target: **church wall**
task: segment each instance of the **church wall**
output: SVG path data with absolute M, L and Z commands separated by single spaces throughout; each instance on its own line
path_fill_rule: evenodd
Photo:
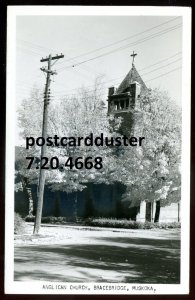
M 117 113 L 117 117 L 122 117 L 123 119 L 122 123 L 118 131 L 119 133 L 123 135 L 130 136 L 133 128 L 134 121 L 134 117 L 133 113 L 129 112 L 124 112 L 126 113 L 120 112 L 122 113 Z
M 78 217 L 82 217 L 85 215 L 87 207 L 87 200 L 91 202 L 91 206 L 94 206 L 94 216 L 101 217 L 109 217 L 130 218 L 135 219 L 136 212 L 133 208 L 129 208 L 124 205 L 121 200 L 123 194 L 125 190 L 125 186 L 119 183 L 115 183 L 114 185 L 110 185 L 100 184 L 96 185 L 91 183 L 92 184 L 87 184 L 87 188 L 81 192 L 73 193 L 68 193 L 60 191 L 51 191 L 47 186 L 45 187 L 43 207 L 43 217 L 50 216 L 56 216 L 73 217 L 75 214 L 75 206 L 76 208 L 76 212 Z M 15 194 L 15 205 L 16 211 L 24 216 L 28 215 L 29 204 L 27 195 L 23 192 L 19 192 Z M 32 195 L 34 202 L 34 215 L 36 210 L 37 194 L 37 186 L 33 185 L 32 188 Z
M 15 212 L 20 214 L 22 217 L 26 217 L 24 216 L 28 215 L 29 208 L 28 197 L 27 193 L 23 191 L 23 192 L 21 191 L 17 191 L 19 192 L 15 192 L 15 201 L 14 210 Z
M 173 203 L 169 205 L 164 207 L 161 207 L 160 210 L 159 222 L 178 222 L 178 218 L 179 210 L 178 203 Z
M 145 222 L 146 216 L 146 201 L 144 200 L 142 201 L 141 201 L 139 209 L 139 211 L 136 217 L 136 221 L 141 222 Z
M 78 217 L 84 217 L 87 209 L 86 202 L 89 197 L 91 202 L 91 204 L 94 208 L 94 216 L 99 217 L 125 218 L 142 222 L 149 221 L 154 222 L 156 207 L 154 202 L 150 207 L 145 201 L 141 201 L 139 209 L 135 208 L 130 208 L 121 201 L 122 195 L 125 190 L 124 186 L 120 184 L 110 185 L 100 184 L 102 185 L 88 184 L 87 188 L 81 192 L 68 194 L 64 192 L 58 191 L 53 192 L 46 187 L 44 195 L 43 212 L 43 217 L 49 216 L 53 216 L 57 217 L 61 216 L 71 218 L 75 215 L 75 204 L 76 206 L 76 213 Z M 173 203 L 160 209 L 159 222 L 178 222 L 179 208 L 177 203 Z M 28 216 L 29 210 L 28 195 L 24 192 L 17 192 L 15 195 L 15 212 L 19 213 L 23 217 Z M 35 214 L 37 197 L 36 194 L 37 187 L 32 185 L 32 192 L 34 203 L 34 216 Z M 152 211 L 149 213 L 148 208 Z M 74 203 L 76 198 L 76 204 Z
M 136 217 L 136 221 L 141 222 L 149 221 L 150 222 L 154 222 L 155 218 L 156 209 L 157 207 L 155 202 L 148 206 L 146 201 L 141 201 L 139 209 L 139 211 Z M 172 203 L 172 204 L 162 207 L 161 205 L 160 209 L 160 213 L 159 217 L 158 222 L 177 222 L 180 220 L 178 219 L 179 213 L 179 208 L 177 203 Z

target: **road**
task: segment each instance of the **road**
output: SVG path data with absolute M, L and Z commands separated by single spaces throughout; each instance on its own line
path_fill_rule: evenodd
M 64 282 L 88 282 L 143 283 L 156 283 L 160 284 L 167 283 L 179 283 L 180 273 L 180 233 L 178 229 L 168 230 L 138 230 L 99 228 L 95 228 L 76 226 L 42 226 L 40 235 L 36 236 L 31 235 L 32 229 L 32 224 L 27 224 L 27 234 L 22 237 L 17 236 L 15 242 L 15 270 L 14 277 L 16 281 L 31 281 L 42 280 Z

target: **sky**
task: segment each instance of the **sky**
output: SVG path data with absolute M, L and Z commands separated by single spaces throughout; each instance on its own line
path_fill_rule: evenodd
M 91 90 L 94 88 L 94 82 L 97 77 L 101 78 L 103 85 L 103 99 L 106 100 L 108 91 L 108 87 L 113 86 L 117 87 L 121 82 L 129 71 L 132 64 L 132 57 L 130 56 L 134 50 L 137 55 L 135 58 L 135 66 L 142 77 L 147 86 L 151 88 L 159 88 L 166 91 L 176 104 L 181 105 L 182 45 L 182 18 L 173 16 L 51 16 L 42 16 L 17 16 L 16 23 L 16 106 L 19 107 L 23 99 L 30 96 L 31 91 L 35 86 L 43 91 L 45 83 L 45 76 L 40 68 L 46 66 L 46 63 L 39 62 L 42 57 L 47 57 L 50 53 L 53 55 L 63 53 L 65 58 L 57 60 L 52 69 L 57 71 L 57 75 L 54 76 L 54 82 L 51 82 L 51 92 L 53 96 L 52 101 L 56 101 L 65 95 L 77 94 L 78 88 L 84 86 Z M 17 137 L 19 131 L 17 128 Z

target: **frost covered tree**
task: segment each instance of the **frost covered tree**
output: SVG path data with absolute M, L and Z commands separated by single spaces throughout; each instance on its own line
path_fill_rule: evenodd
M 141 200 L 154 201 L 160 201 L 162 206 L 171 202 L 178 202 L 180 198 L 180 174 L 179 169 L 180 165 L 181 125 L 181 114 L 179 109 L 171 100 L 166 93 L 157 90 L 153 90 L 141 96 L 134 112 L 134 130 L 133 135 L 145 137 L 142 147 L 129 147 L 121 146 L 116 149 L 116 147 L 98 146 L 88 146 L 81 144 L 81 146 L 51 147 L 47 147 L 47 154 L 48 158 L 56 156 L 59 160 L 60 166 L 55 170 L 51 169 L 46 170 L 46 183 L 54 191 L 65 191 L 69 193 L 80 191 L 84 189 L 89 182 L 111 184 L 115 182 L 122 182 L 126 187 L 126 192 L 123 196 L 123 201 L 129 201 L 132 206 L 139 205 Z M 71 136 L 75 138 L 88 136 L 92 133 L 95 138 L 102 133 L 109 138 L 119 136 L 117 130 L 120 126 L 121 122 L 121 118 L 108 117 L 104 102 L 102 100 L 101 89 L 97 88 L 97 82 L 93 91 L 90 91 L 84 88 L 80 89 L 76 95 L 72 97 L 63 97 L 59 100 L 51 101 L 49 108 L 49 117 L 48 136 L 69 137 Z M 19 122 L 23 138 L 31 136 L 35 138 L 41 136 L 43 102 L 41 92 L 34 90 L 30 99 L 25 99 L 19 111 Z M 28 178 L 28 181 L 32 183 L 37 181 L 39 174 L 36 167 L 39 162 L 40 152 L 40 147 L 35 145 L 28 150 L 24 149 L 24 160 L 19 171 L 19 173 Z M 64 167 L 64 163 L 69 157 L 73 157 L 73 161 L 79 157 L 84 161 L 88 157 L 103 157 L 103 168 L 99 169 L 92 168 L 88 169 L 84 168 Z M 26 156 L 33 156 L 38 158 L 31 169 L 27 170 Z M 63 164 L 63 171 L 60 167 Z
M 21 130 L 21 136 L 25 139 L 26 136 L 36 136 L 36 134 L 40 135 L 41 127 L 41 114 L 43 107 L 43 95 L 37 88 L 33 89 L 29 98 L 24 99 L 20 108 L 18 111 L 18 120 L 19 126 Z M 31 187 L 32 183 L 37 184 L 38 178 L 38 170 L 35 168 L 27 169 L 27 163 L 26 156 L 32 156 L 36 157 L 38 153 L 34 147 L 28 151 L 23 147 L 19 147 L 15 153 L 16 157 L 15 162 L 16 160 L 15 167 L 15 188 L 17 192 L 19 185 L 21 190 L 25 191 L 28 196 L 29 210 L 28 215 L 32 216 L 34 209 L 33 202 L 34 204 L 34 199 L 32 198 L 32 194 Z M 35 162 L 39 162 L 38 156 Z
M 47 147 L 47 158 L 57 157 L 59 161 L 59 168 L 46 170 L 46 184 L 53 190 L 65 191 L 69 193 L 81 191 L 86 187 L 86 183 L 91 182 L 100 183 L 104 182 L 109 183 L 111 178 L 110 174 L 116 166 L 116 162 L 112 154 L 113 150 L 106 146 L 102 146 L 98 147 L 94 145 L 88 146 L 81 144 L 81 146 Z M 79 90 L 76 96 L 70 97 L 63 97 L 58 100 L 51 101 L 49 105 L 48 136 L 52 136 L 57 135 L 59 138 L 64 137 L 86 137 L 92 133 L 94 138 L 98 136 L 102 133 L 106 136 L 111 137 L 114 133 L 107 116 L 107 111 L 105 104 L 102 100 L 101 90 L 96 81 L 94 90 L 90 91 L 83 88 Z M 34 89 L 30 98 L 24 100 L 19 111 L 19 125 L 21 129 L 21 134 L 23 138 L 30 137 L 36 138 L 41 137 L 43 102 L 43 95 L 38 91 Z M 35 168 L 39 165 L 40 151 L 40 147 L 35 145 L 29 149 L 23 149 L 24 153 L 24 158 L 23 163 L 20 168 L 19 173 L 28 178 L 29 182 L 36 183 L 40 172 Z M 65 161 L 71 156 L 73 161 L 80 156 L 83 162 L 87 157 L 91 157 L 91 160 L 97 157 L 103 157 L 103 169 L 87 168 L 79 168 L 64 166 Z M 27 167 L 28 163 L 25 158 L 27 156 L 31 156 L 36 157 L 35 162 L 29 170 Z M 114 121 L 116 129 L 119 126 L 120 120 Z M 63 165 L 63 171 L 61 168 Z
M 123 153 L 120 157 L 120 171 L 122 180 L 123 180 L 127 187 L 126 193 L 123 196 L 123 200 L 130 201 L 132 206 L 139 205 L 140 201 L 145 200 L 150 202 L 155 201 L 160 201 L 162 206 L 174 202 L 180 202 L 180 167 L 181 145 L 181 113 L 179 107 L 169 98 L 167 94 L 156 89 L 147 93 L 140 98 L 140 105 L 135 112 L 135 121 L 134 136 L 144 136 L 145 140 L 142 147 L 130 150 L 124 149 Z

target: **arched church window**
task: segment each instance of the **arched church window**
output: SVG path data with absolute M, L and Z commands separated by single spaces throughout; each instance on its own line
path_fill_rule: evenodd
M 114 108 L 115 110 L 119 110 L 120 109 L 119 104 L 119 102 L 118 101 L 114 101 Z
M 124 100 L 122 100 L 121 99 L 120 104 L 121 109 L 124 109 Z
M 130 108 L 129 107 L 129 99 L 126 99 L 126 109 Z

